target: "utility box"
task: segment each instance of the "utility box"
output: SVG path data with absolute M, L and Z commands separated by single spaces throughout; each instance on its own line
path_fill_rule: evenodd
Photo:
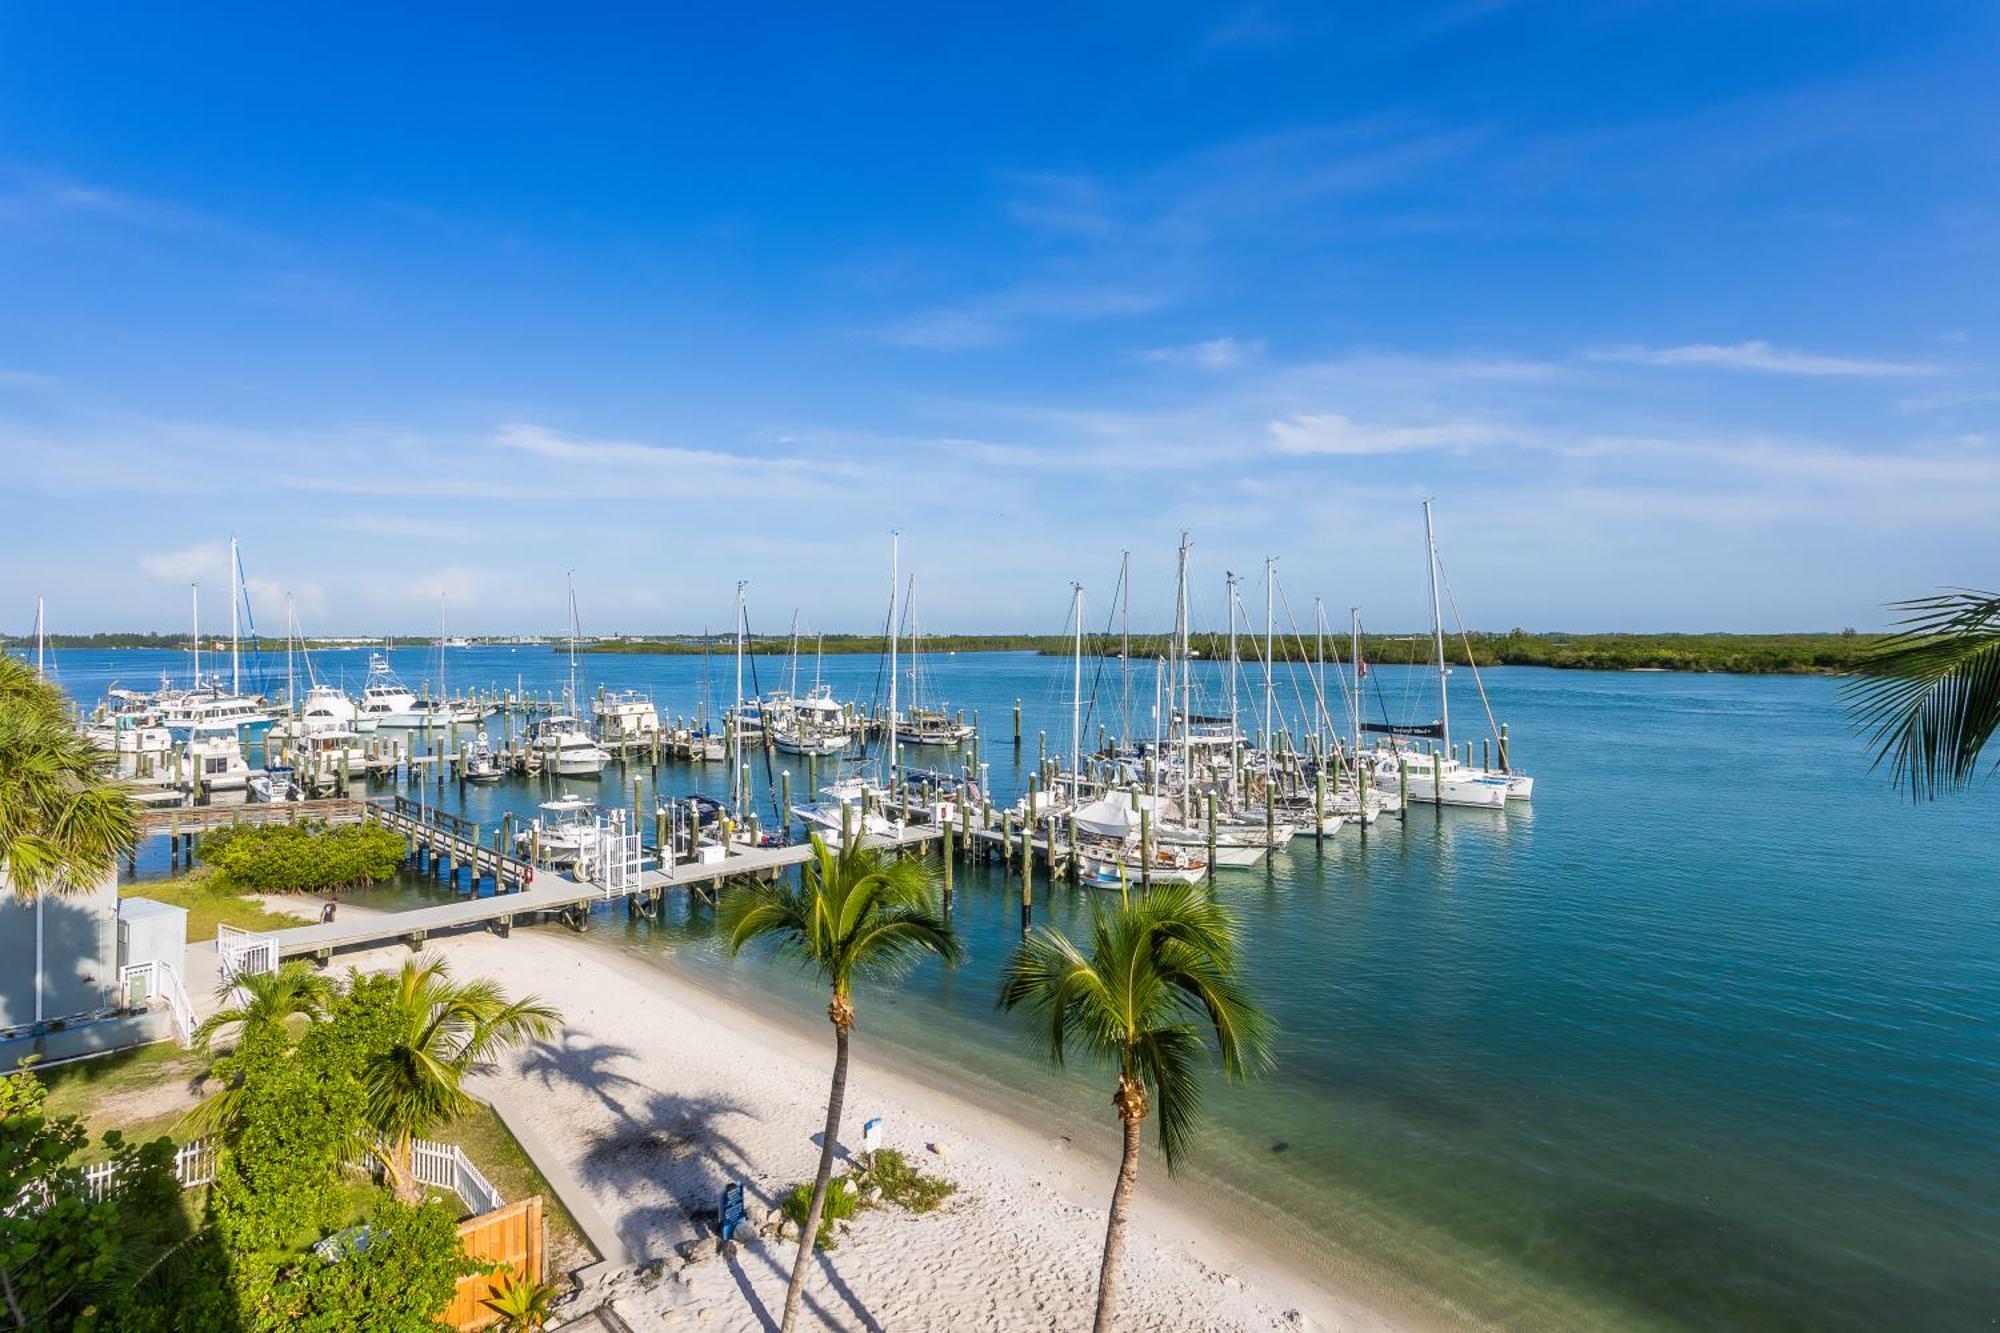
M 165 963 L 178 976 L 185 978 L 187 912 L 184 908 L 141 897 L 126 897 L 118 903 L 118 961 L 121 969 L 151 962 Z

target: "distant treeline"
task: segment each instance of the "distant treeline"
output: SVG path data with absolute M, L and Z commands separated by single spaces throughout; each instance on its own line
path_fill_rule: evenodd
M 190 645 L 190 636 L 185 632 L 173 633 L 140 633 L 52 634 L 45 636 L 46 646 L 51 648 L 96 650 L 107 649 L 147 649 L 186 652 Z M 316 651 L 369 646 L 379 646 L 346 641 L 304 640 L 297 647 Z M 246 635 L 242 642 L 246 649 L 254 645 L 264 651 L 283 651 L 285 644 L 282 634 L 275 639 L 260 636 L 254 639 Z M 0 635 L 0 647 L 15 649 L 31 648 L 35 645 L 33 635 Z M 227 644 L 227 635 L 212 635 L 205 632 L 202 637 L 204 652 Z M 418 639 L 409 642 L 420 644 L 425 641 Z
M 1476 633 L 1466 636 L 1478 665 L 1517 665 L 1599 670 L 1651 669 L 1749 674 L 1836 673 L 1850 669 L 1879 636 L 1855 632 L 1783 634 L 1594 634 L 1532 633 L 1517 629 L 1502 633 Z M 1060 657 L 1073 651 L 1073 639 L 1057 635 L 926 635 L 920 644 L 924 653 L 1025 651 Z M 1383 665 L 1429 661 L 1435 655 L 1432 639 L 1427 634 L 1363 635 L 1363 656 Z M 697 654 L 733 652 L 733 641 L 688 639 L 580 644 L 580 650 L 601 653 Z M 877 654 L 888 650 L 883 636 L 843 635 L 800 645 L 800 653 Z M 1278 661 L 1311 660 L 1316 652 L 1310 635 L 1301 643 L 1287 633 L 1276 640 L 1272 656 Z M 1134 660 L 1165 656 L 1170 636 L 1134 634 L 1129 646 Z M 792 651 L 789 636 L 753 636 L 747 650 L 762 655 L 784 655 Z M 1228 654 L 1225 634 L 1197 634 L 1193 646 L 1202 657 L 1219 658 Z M 1239 631 L 1237 648 L 1241 661 L 1262 662 L 1262 633 Z M 1083 641 L 1087 655 L 1115 655 L 1121 648 L 1119 637 L 1090 634 Z M 1345 633 L 1329 635 L 1325 643 L 1328 659 L 1346 660 L 1349 646 Z M 1467 642 L 1448 634 L 1446 650 L 1452 661 L 1464 661 Z

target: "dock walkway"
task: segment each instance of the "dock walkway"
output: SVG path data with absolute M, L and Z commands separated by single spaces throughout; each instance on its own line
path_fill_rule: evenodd
M 279 958 L 312 957 L 327 961 L 335 951 L 405 941 L 418 948 L 430 934 L 489 925 L 505 933 L 517 918 L 562 912 L 616 900 L 656 899 L 669 889 L 713 885 L 731 877 L 772 873 L 805 863 L 813 854 L 810 841 L 779 847 L 743 849 L 716 861 L 685 863 L 642 870 L 635 891 L 615 893 L 594 882 L 575 879 L 551 870 L 537 871 L 525 887 L 509 892 L 416 908 L 284 929 L 269 934 Z M 937 827 L 917 827 L 889 837 L 869 836 L 869 846 L 903 848 L 920 846 L 942 835 Z

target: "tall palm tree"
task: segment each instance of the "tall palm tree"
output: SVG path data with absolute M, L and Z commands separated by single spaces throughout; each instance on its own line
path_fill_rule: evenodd
M 368 1123 L 383 1142 L 379 1154 L 398 1197 L 412 1203 L 422 1196 L 413 1174 L 412 1141 L 471 1109 L 474 1103 L 461 1087 L 465 1075 L 507 1049 L 551 1035 L 561 1020 L 556 1010 L 531 996 L 510 1001 L 492 979 L 453 982 L 443 959 L 406 961 L 390 996 L 385 1039 L 368 1058 L 363 1071 Z M 350 989 L 359 973 L 350 973 Z
M 934 869 L 925 861 L 890 857 L 881 850 L 862 847 L 858 837 L 845 837 L 837 854 L 814 834 L 811 859 L 803 866 L 797 887 L 781 882 L 744 884 L 729 890 L 718 917 L 732 957 L 753 941 L 767 938 L 829 984 L 833 995 L 827 1013 L 835 1031 L 836 1053 L 817 1174 L 786 1296 L 781 1328 L 788 1333 L 792 1328 L 827 1194 L 844 1101 L 851 1030 L 855 1022 L 851 985 L 856 976 L 896 976 L 927 955 L 957 963 L 963 952 L 951 923 L 937 911 Z
M 1024 1009 L 1044 1027 L 1050 1059 L 1060 1066 L 1073 1045 L 1118 1069 L 1113 1102 L 1123 1129 L 1122 1159 L 1111 1203 L 1101 1265 L 1094 1328 L 1101 1333 L 1112 1328 L 1127 1217 L 1138 1174 L 1143 1122 L 1156 1109 L 1158 1142 L 1171 1173 L 1188 1152 L 1201 1094 L 1200 1065 L 1213 1047 L 1231 1081 L 1239 1081 L 1270 1063 L 1270 1023 L 1241 985 L 1234 927 L 1227 911 L 1191 886 L 1163 886 L 1096 910 L 1087 953 L 1059 931 L 1042 927 L 1019 945 L 1003 973 L 999 1007 Z
M 1851 718 L 1867 735 L 1878 765 L 1890 763 L 1893 782 L 1921 801 L 1968 785 L 1976 775 L 1982 752 L 2000 726 L 2000 595 L 1963 589 L 1896 604 L 1907 614 L 1894 633 L 1879 641 L 1855 667 L 1856 678 L 1843 687 Z
M 69 718 L 61 691 L 45 681 L 25 662 L 0 654 L 0 878 L 25 900 L 44 892 L 61 893 L 84 891 L 98 884 L 117 859 L 129 853 L 137 837 L 137 811 L 125 787 L 100 772 L 101 755 Z

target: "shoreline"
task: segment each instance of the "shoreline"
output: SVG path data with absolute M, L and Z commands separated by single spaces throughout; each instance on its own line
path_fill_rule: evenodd
M 569 1146 L 561 1163 L 615 1227 L 635 1263 L 673 1258 L 673 1245 L 691 1238 L 720 1178 L 742 1178 L 748 1197 L 768 1204 L 813 1170 L 832 1045 L 799 1013 L 795 1021 L 702 984 L 686 969 L 536 928 L 506 940 L 474 934 L 434 941 L 430 951 L 450 959 L 456 975 L 492 975 L 515 993 L 533 992 L 564 1011 L 566 1029 L 556 1049 L 516 1053 L 478 1081 L 477 1093 L 533 1125 L 544 1144 Z M 1115 1164 L 1108 1114 L 1100 1144 L 1081 1125 L 1052 1125 L 1028 1106 L 997 1107 L 890 1062 L 865 1042 L 865 1015 L 852 1061 L 843 1145 L 858 1139 L 861 1120 L 882 1115 L 887 1145 L 901 1148 L 917 1167 L 960 1182 L 961 1192 L 941 1213 L 919 1216 L 879 1210 L 858 1216 L 852 1239 L 824 1257 L 807 1290 L 822 1296 L 820 1323 L 831 1327 L 914 1327 L 971 1319 L 981 1326 L 1068 1328 L 1088 1318 Z M 1147 1158 L 1133 1207 L 1121 1294 L 1121 1325 L 1129 1328 L 1312 1329 L 1413 1333 L 1444 1325 L 1417 1313 L 1420 1304 L 1326 1286 L 1322 1275 L 1299 1270 L 1250 1227 L 1232 1226 L 1170 1184 L 1155 1154 Z M 685 1314 L 753 1330 L 781 1303 L 793 1246 L 770 1241 L 716 1290 L 720 1267 L 690 1267 L 687 1278 L 614 1292 L 620 1314 L 668 1322 Z M 366 970 L 399 964 L 407 951 L 392 947 L 349 958 Z

